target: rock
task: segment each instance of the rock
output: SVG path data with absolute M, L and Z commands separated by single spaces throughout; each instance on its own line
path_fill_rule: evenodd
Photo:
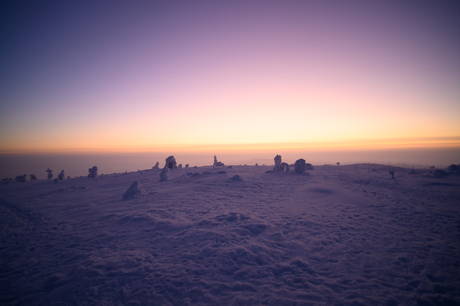
M 306 170 L 314 170 L 314 168 L 312 164 L 310 163 L 306 163 Z
M 123 200 L 124 200 L 137 196 L 142 196 L 147 195 L 147 193 L 143 188 L 139 181 L 135 181 L 122 196 Z
M 36 176 L 34 174 L 30 174 L 30 180 L 37 180 Z
M 92 166 L 94 167 L 90 168 L 89 168 L 88 172 L 89 170 L 88 178 L 95 178 L 97 176 L 97 172 L 98 170 L 97 166 Z
M 189 164 L 187 164 L 186 163 L 185 168 L 188 168 L 189 166 Z
M 55 180 L 54 178 L 54 183 L 59 183 L 59 179 L 57 177 Z
M 174 156 L 169 156 L 166 160 L 165 168 L 167 168 L 172 169 L 177 167 L 177 164 L 175 159 Z
M 446 172 L 456 172 L 460 170 L 460 169 L 459 165 L 454 164 L 450 164 L 452 165 L 448 166 L 446 170 L 448 171 Z
M 156 162 L 155 166 L 153 167 L 152 168 L 152 169 L 157 170 L 159 169 L 159 162 Z
M 60 180 L 64 180 L 65 179 L 64 170 L 62 170 L 58 176 L 59 181 Z

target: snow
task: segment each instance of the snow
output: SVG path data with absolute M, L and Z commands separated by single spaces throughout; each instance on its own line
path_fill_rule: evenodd
M 425 175 L 429 169 L 416 169 L 417 174 L 409 174 L 410 169 L 380 165 L 371 165 L 375 171 L 369 172 L 368 164 L 326 166 L 319 166 L 303 175 L 271 171 L 273 166 L 234 166 L 225 168 L 203 167 L 195 168 L 196 175 L 192 175 L 187 168 L 177 168 L 168 172 L 168 180 L 159 183 L 159 170 L 150 169 L 130 173 L 68 179 L 55 184 L 48 179 L 22 182 L 4 181 L 0 186 L 0 264 L 0 305 L 243 305 L 459 305 L 460 298 L 460 174 L 451 171 L 441 178 Z M 133 181 L 138 195 L 123 200 L 122 196 Z M 389 171 L 394 171 L 395 180 L 391 179 Z

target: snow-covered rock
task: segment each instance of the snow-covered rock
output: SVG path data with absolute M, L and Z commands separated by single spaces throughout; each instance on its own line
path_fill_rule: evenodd
M 49 166 L 46 171 L 48 174 L 47 173 L 47 177 L 50 181 L 53 177 L 53 173 L 52 175 L 53 170 L 49 169 Z
M 30 180 L 37 180 L 37 178 L 34 174 L 30 174 Z
M 143 196 L 147 194 L 147 193 L 143 188 L 139 181 L 135 181 L 122 196 L 123 200 L 138 196 Z
M 280 165 L 281 172 L 282 171 L 287 173 L 290 172 L 290 168 L 288 164 L 284 162 L 283 161 Z
M 214 161 L 213 166 L 218 167 L 224 166 L 224 163 L 223 163 L 219 161 L 217 161 L 217 158 L 218 157 L 214 156 Z
M 60 180 L 64 180 L 65 178 L 64 170 L 62 170 L 58 176 L 59 181 Z
M 157 170 L 159 169 L 159 162 L 156 162 L 155 166 L 153 167 L 152 168 L 152 169 Z
M 280 172 L 282 171 L 280 167 L 282 161 L 282 157 L 280 155 L 276 155 L 274 159 L 275 163 L 274 170 L 272 170 L 276 172 Z
M 88 178 L 95 178 L 97 176 L 97 172 L 98 170 L 97 166 L 92 166 L 94 167 L 90 168 L 89 168 L 88 172 L 89 170 Z
M 301 174 L 305 173 L 306 169 L 306 163 L 304 159 L 299 159 L 295 162 L 294 167 L 294 172 L 297 174 Z
M 16 176 L 15 180 L 17 181 L 15 182 L 25 182 L 26 180 L 26 176 L 27 176 L 25 173 L 24 175 Z
M 175 158 L 173 157 L 175 156 L 170 156 L 166 159 L 165 168 L 173 169 L 177 167 L 177 163 Z
M 168 167 L 164 167 L 162 171 L 160 173 L 160 182 L 167 181 L 168 177 L 168 175 L 169 171 L 170 171 Z
M 310 163 L 306 163 L 306 170 L 314 170 L 314 168 L 312 164 Z

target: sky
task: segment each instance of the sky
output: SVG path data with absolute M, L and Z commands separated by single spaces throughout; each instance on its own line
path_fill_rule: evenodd
M 460 6 L 457 1 L 2 1 L 0 7 L 0 153 L 73 152 L 117 152 L 226 149 L 235 150 L 284 147 L 342 148 L 460 147 Z

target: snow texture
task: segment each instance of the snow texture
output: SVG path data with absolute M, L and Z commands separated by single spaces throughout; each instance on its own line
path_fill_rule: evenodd
M 158 183 L 158 171 L 152 170 L 100 176 L 90 180 L 84 177 L 69 179 L 53 184 L 48 179 L 22 182 L 4 181 L 0 185 L 0 305 L 460 305 L 460 176 L 456 171 L 439 178 L 424 175 L 429 169 L 416 169 L 419 174 L 408 174 L 409 169 L 372 164 L 376 172 L 368 172 L 368 164 L 333 167 L 315 166 L 316 170 L 309 175 L 280 175 L 264 174 L 274 166 L 235 166 L 225 169 L 228 174 L 220 174 L 212 167 L 193 168 L 201 174 L 194 177 L 184 168 L 169 172 L 169 180 Z M 135 180 L 141 183 L 147 194 L 123 200 L 121 196 Z M 390 180 L 388 172 L 395 169 L 395 180 Z

